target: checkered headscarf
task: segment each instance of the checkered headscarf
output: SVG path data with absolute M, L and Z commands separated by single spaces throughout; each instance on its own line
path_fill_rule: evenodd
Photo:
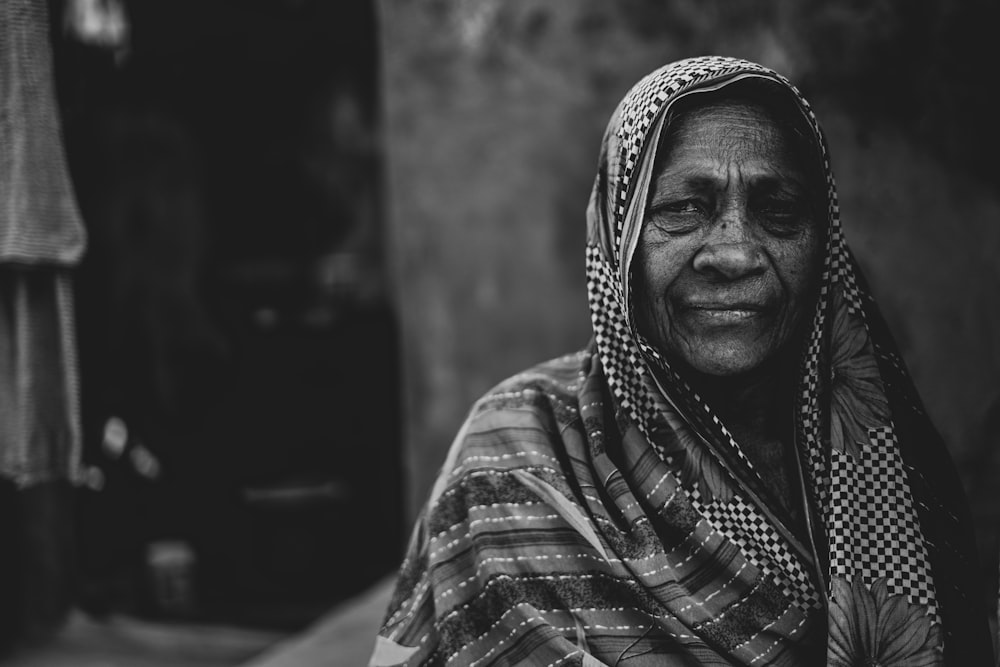
M 922 605 L 933 620 L 940 620 L 926 543 L 911 490 L 913 471 L 900 451 L 894 419 L 888 407 L 857 414 L 871 399 L 885 407 L 887 384 L 905 384 L 906 372 L 891 343 L 872 336 L 871 313 L 877 311 L 861 280 L 842 235 L 835 185 L 824 136 L 806 100 L 784 77 L 760 65 L 732 58 L 700 57 L 669 64 L 639 81 L 619 105 L 605 133 L 599 171 L 588 210 L 587 278 L 590 309 L 597 348 L 617 409 L 638 426 L 655 446 L 657 429 L 689 430 L 698 446 L 709 443 L 753 468 L 715 413 L 638 333 L 631 315 L 631 265 L 641 228 L 656 149 L 669 105 L 690 92 L 716 89 L 751 76 L 767 79 L 787 88 L 812 131 L 826 173 L 828 230 L 818 303 L 799 368 L 796 438 L 813 508 L 827 542 L 818 548 L 829 554 L 829 570 L 820 574 L 826 582 L 861 579 L 867 586 L 883 579 L 890 594 L 903 593 L 911 604 Z M 802 607 L 819 607 L 829 591 L 819 591 L 758 498 L 724 474 L 732 492 L 706 496 L 703 485 L 686 480 L 684 487 L 703 517 L 738 544 L 750 560 L 774 577 Z M 838 385 L 838 371 L 862 370 L 869 373 L 862 396 L 851 396 L 852 377 Z

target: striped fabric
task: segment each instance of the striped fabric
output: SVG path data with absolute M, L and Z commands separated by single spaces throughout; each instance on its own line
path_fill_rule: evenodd
M 81 436 L 78 399 L 79 393 L 71 277 L 67 269 L 15 269 L 0 264 L 0 476 L 21 488 L 60 479 L 79 480 Z
M 0 476 L 22 487 L 59 479 L 78 480 L 81 443 L 72 272 L 85 251 L 86 235 L 65 159 L 54 81 L 50 35 L 49 3 L 45 0 L 5 0 L 0 3 Z
M 85 250 L 86 235 L 66 163 L 54 83 L 52 55 L 49 38 L 50 24 L 47 0 L 4 0 L 0 5 L 0 146 L 4 147 L 0 161 L 0 262 L 63 267 L 76 266 Z
M 604 137 L 600 166 L 588 213 L 587 282 L 595 338 L 588 349 L 538 366 L 502 383 L 477 402 L 454 442 L 414 533 L 369 665 L 717 665 L 990 664 L 991 651 L 967 507 L 948 455 L 925 415 L 897 351 L 843 239 L 832 171 L 821 130 L 807 103 L 788 81 L 759 65 L 729 58 L 703 57 L 668 64 L 637 83 L 614 113 Z M 777 83 L 811 129 L 827 176 L 828 242 L 817 309 L 803 348 L 795 409 L 797 449 L 812 529 L 795 529 L 783 517 L 745 454 L 713 411 L 636 331 L 630 316 L 630 267 L 643 217 L 655 150 L 670 104 L 693 91 L 712 90 L 753 76 Z
M 689 664 L 692 657 L 702 664 L 730 664 L 719 655 L 718 645 L 749 662 L 760 656 L 770 662 L 788 660 L 794 648 L 785 640 L 806 638 L 811 616 L 791 602 L 732 541 L 699 515 L 669 469 L 634 426 L 619 440 L 599 358 L 585 352 L 548 363 L 502 384 L 476 405 L 452 452 L 453 456 L 413 539 L 382 634 L 397 644 L 418 649 L 406 664 L 583 664 L 584 656 L 599 656 L 608 664 L 628 658 L 627 664 L 643 664 L 656 654 L 656 664 Z M 608 438 L 615 438 L 624 459 L 617 465 L 608 458 Z M 768 631 L 759 633 L 759 620 L 767 618 Z

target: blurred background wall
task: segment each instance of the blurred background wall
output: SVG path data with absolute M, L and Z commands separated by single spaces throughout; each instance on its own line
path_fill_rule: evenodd
M 829 135 L 846 231 L 932 416 L 956 460 L 975 510 L 990 591 L 996 590 L 1000 407 L 1000 163 L 994 159 L 1000 133 L 987 97 L 993 62 L 991 29 L 1000 17 L 996 2 L 970 0 L 932 4 L 893 0 L 869 2 L 755 2 L 622 0 L 613 4 L 596 0 L 383 0 L 379 3 L 388 205 L 388 245 L 403 346 L 409 517 L 416 512 L 467 410 L 480 394 L 505 377 L 543 359 L 580 348 L 589 338 L 583 267 L 584 212 L 595 171 L 600 135 L 614 106 L 635 80 L 663 63 L 686 56 L 711 53 L 744 57 L 774 67 L 796 82 L 814 106 Z

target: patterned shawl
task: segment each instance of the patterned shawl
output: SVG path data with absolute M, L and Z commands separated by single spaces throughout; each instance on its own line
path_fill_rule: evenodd
M 648 75 L 629 92 L 609 122 L 588 214 L 587 279 L 594 338 L 588 349 L 536 367 L 505 381 L 476 403 L 455 441 L 415 529 L 370 665 L 776 665 L 793 664 L 880 665 L 993 664 L 968 508 L 950 458 L 924 413 L 906 370 L 844 241 L 825 139 L 806 101 L 785 78 L 759 65 L 729 58 L 705 57 L 674 62 Z M 802 349 L 794 404 L 795 446 L 808 526 L 796 530 L 715 412 L 636 331 L 631 315 L 630 264 L 637 244 L 658 140 L 670 104 L 692 91 L 714 89 L 747 77 L 764 77 L 786 87 L 813 132 L 827 177 L 828 223 L 826 252 L 816 310 Z

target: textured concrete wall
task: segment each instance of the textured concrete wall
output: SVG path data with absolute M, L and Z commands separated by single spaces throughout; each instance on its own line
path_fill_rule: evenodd
M 987 489 L 999 466 L 991 459 L 998 423 L 987 426 L 989 408 L 997 413 L 1000 370 L 1000 262 L 998 168 L 989 160 L 1000 136 L 978 109 L 976 52 L 958 27 L 975 30 L 996 10 L 953 2 L 947 10 L 914 9 L 901 2 L 883 2 L 851 11 L 817 2 L 746 3 L 559 0 L 381 0 L 381 14 L 391 255 L 404 338 L 411 498 L 419 503 L 473 399 L 494 383 L 535 361 L 580 347 L 589 336 L 583 274 L 584 213 L 604 123 L 620 97 L 638 77 L 671 59 L 708 52 L 745 57 L 773 66 L 796 80 L 815 106 L 830 135 L 847 233 L 895 332 L 930 411 L 960 463 L 984 521 L 993 521 Z

